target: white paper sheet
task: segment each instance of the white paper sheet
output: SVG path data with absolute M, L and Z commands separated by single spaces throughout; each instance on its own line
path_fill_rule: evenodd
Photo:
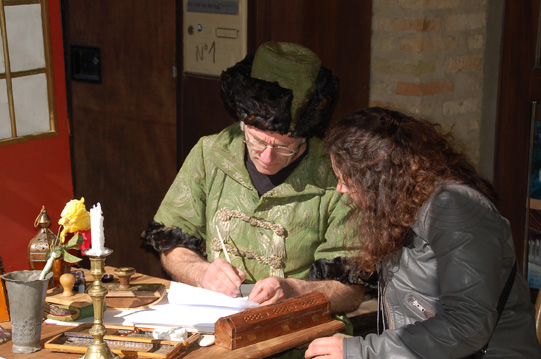
M 204 306 L 219 307 L 236 308 L 241 309 L 254 308 L 259 306 L 260 304 L 247 300 L 247 297 L 239 298 L 233 298 L 223 294 L 192 286 L 177 282 L 171 282 L 170 288 L 168 292 L 168 299 L 171 304 Z
M 214 292 L 172 281 L 167 297 L 155 305 L 145 309 L 120 311 L 108 308 L 103 314 L 103 324 L 132 326 L 137 325 L 150 327 L 182 327 L 199 331 L 205 333 L 214 333 L 214 324 L 219 318 L 238 313 L 245 309 L 258 307 L 260 304 L 249 301 L 245 298 L 233 298 Z M 78 320 L 73 323 L 93 323 L 93 317 Z M 47 319 L 45 322 L 59 324 L 68 324 L 63 322 Z
M 142 311 L 136 312 L 123 317 L 124 319 L 139 324 L 156 324 L 172 326 L 180 326 L 194 329 L 206 332 L 214 332 L 214 324 L 219 318 L 237 313 L 245 309 L 258 307 L 260 305 L 243 298 L 232 298 L 222 294 L 176 282 L 172 282 L 167 297 L 167 302 L 163 302 Z

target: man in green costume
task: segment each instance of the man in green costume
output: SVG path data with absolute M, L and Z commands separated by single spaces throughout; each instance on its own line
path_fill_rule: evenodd
M 262 45 L 254 56 L 250 55 L 221 75 L 222 90 L 226 102 L 236 114 L 238 122 L 228 127 L 218 134 L 201 138 L 187 157 L 144 236 L 145 242 L 160 253 L 163 266 L 174 280 L 237 297 L 241 283 L 256 283 L 248 299 L 265 305 L 286 298 L 314 291 L 322 291 L 329 297 L 333 313 L 342 313 L 356 310 L 363 298 L 363 286 L 357 270 L 349 266 L 345 222 L 350 209 L 336 189 L 336 179 L 319 138 L 327 126 L 338 89 L 338 79 L 327 69 L 321 66 L 321 61 L 311 50 L 293 43 L 268 42 Z

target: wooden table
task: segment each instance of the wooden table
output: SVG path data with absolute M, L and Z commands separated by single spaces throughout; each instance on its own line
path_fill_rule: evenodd
M 243 348 L 231 350 L 214 345 L 207 347 L 203 347 L 193 346 L 179 352 L 173 359 L 229 359 L 252 358 L 265 358 L 291 348 L 300 347 L 319 337 L 328 336 L 340 331 L 344 328 L 344 323 L 335 320 L 331 322 L 299 331 L 294 334 L 286 335 L 262 342 Z M 12 351 L 12 341 L 0 345 L 0 357 L 6 358 L 23 359 L 70 359 L 81 358 L 82 354 L 61 353 L 53 352 L 48 349 L 43 349 L 35 353 L 27 354 L 14 354 Z M 70 326 L 64 326 L 47 324 L 43 324 L 42 329 L 42 335 L 40 343 L 43 348 L 45 342 L 57 335 L 74 327 Z M 4 328 L 10 328 L 10 322 L 0 323 Z
M 285 335 L 239 349 L 231 350 L 214 345 L 207 347 L 200 347 L 196 344 L 179 352 L 173 359 L 216 359 L 265 358 L 281 352 L 288 349 L 305 346 L 314 339 L 325 336 L 329 336 L 342 330 L 345 325 L 340 321 L 334 320 L 330 322 L 286 335 Z M 14 354 L 12 351 L 12 341 L 0 345 L 0 357 L 4 358 L 27 359 L 68 359 L 81 358 L 82 354 L 61 353 L 53 352 L 48 349 L 43 349 L 34 353 L 28 354 Z M 42 334 L 40 343 L 43 348 L 45 343 L 57 335 L 74 328 L 73 326 L 56 325 L 43 323 L 42 328 Z M 135 273 L 132 278 L 132 282 L 158 282 L 163 281 L 169 287 L 169 282 L 165 280 Z M 10 322 L 0 322 L 1 326 L 7 329 L 11 328 Z M 106 267 L 106 272 L 111 273 L 115 269 L 111 267 Z

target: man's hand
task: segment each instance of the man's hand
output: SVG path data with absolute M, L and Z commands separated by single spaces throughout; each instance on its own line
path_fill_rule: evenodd
M 222 293 L 235 298 L 240 292 L 238 288 L 246 277 L 245 273 L 229 264 L 226 260 L 219 258 L 212 263 L 189 249 L 180 247 L 176 247 L 161 254 L 162 265 L 176 281 Z M 285 279 L 274 277 L 268 277 L 257 282 L 249 296 L 249 300 L 265 305 L 272 304 L 280 300 L 316 291 L 324 292 L 329 298 L 332 313 L 346 313 L 356 310 L 362 301 L 364 294 L 364 287 L 357 285 L 347 285 L 333 280 L 312 281 L 290 278 Z
M 275 303 L 285 297 L 285 291 L 284 287 L 286 282 L 282 279 L 275 277 L 270 277 L 257 281 L 248 298 L 251 301 L 259 303 L 262 305 L 267 305 Z
M 324 293 L 329 299 L 332 313 L 347 313 L 356 310 L 362 302 L 364 295 L 364 288 L 357 285 L 348 285 L 335 281 L 330 280 L 320 281 L 314 281 L 291 278 L 285 278 L 269 277 L 264 279 L 257 281 L 249 296 L 249 300 L 265 305 L 272 304 L 282 299 L 290 298 L 317 291 Z
M 246 277 L 245 273 L 239 269 L 232 266 L 226 260 L 219 258 L 211 264 L 198 254 L 186 248 L 177 247 L 162 253 L 161 258 L 162 265 L 173 278 L 175 280 L 193 286 L 200 287 L 225 294 L 232 297 L 236 297 L 239 293 L 239 287 Z
M 305 353 L 305 359 L 320 358 L 325 357 L 325 359 L 343 359 L 343 338 L 334 336 L 335 337 L 318 338 L 311 342 L 307 349 Z
M 231 297 L 237 297 L 239 294 L 239 287 L 246 278 L 245 273 L 241 270 L 234 267 L 223 258 L 217 258 L 214 262 L 210 263 L 199 280 L 198 285 L 203 288 L 217 292 L 222 293 Z

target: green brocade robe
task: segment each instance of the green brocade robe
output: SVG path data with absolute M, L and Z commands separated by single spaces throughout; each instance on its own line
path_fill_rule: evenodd
M 344 223 L 349 210 L 341 194 L 336 191 L 336 180 L 328 158 L 324 155 L 322 141 L 316 138 L 310 138 L 308 153 L 284 182 L 260 197 L 252 183 L 245 165 L 245 145 L 243 141 L 243 133 L 237 123 L 225 129 L 218 134 L 201 138 L 189 154 L 159 208 L 154 220 L 170 228 L 179 227 L 183 233 L 205 240 L 208 260 L 213 261 L 219 256 L 225 257 L 219 237 L 219 231 L 233 266 L 240 268 L 247 274 L 246 284 L 271 276 L 307 279 L 312 263 L 319 259 L 332 259 L 339 256 L 347 257 Z

